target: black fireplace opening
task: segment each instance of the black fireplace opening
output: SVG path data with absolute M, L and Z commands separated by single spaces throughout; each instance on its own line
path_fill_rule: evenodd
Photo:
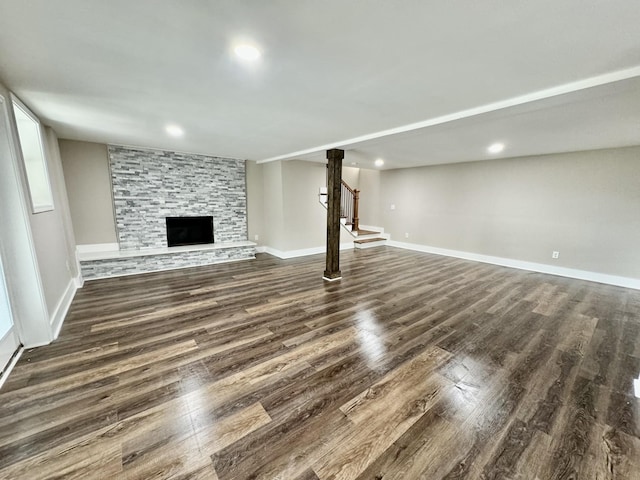
M 195 217 L 166 217 L 167 242 L 169 247 L 186 245 L 209 244 L 214 243 L 213 230 L 213 216 L 197 216 Z

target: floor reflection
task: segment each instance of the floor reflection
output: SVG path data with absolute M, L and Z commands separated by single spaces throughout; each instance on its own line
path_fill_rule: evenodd
M 368 367 L 374 369 L 379 366 L 386 352 L 386 348 L 383 340 L 384 332 L 384 328 L 378 321 L 374 312 L 370 310 L 362 310 L 357 313 L 356 318 L 356 325 L 358 341 Z

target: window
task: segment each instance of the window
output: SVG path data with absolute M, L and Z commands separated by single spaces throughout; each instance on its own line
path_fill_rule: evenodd
M 27 179 L 33 213 L 48 211 L 54 208 L 43 145 L 43 140 L 40 122 L 23 103 L 13 96 L 13 104 L 19 138 Z

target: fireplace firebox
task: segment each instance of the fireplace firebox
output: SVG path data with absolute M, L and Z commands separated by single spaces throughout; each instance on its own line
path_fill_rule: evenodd
M 209 244 L 214 243 L 213 228 L 213 216 L 196 216 L 194 217 L 166 217 L 167 242 L 169 247 L 186 245 Z

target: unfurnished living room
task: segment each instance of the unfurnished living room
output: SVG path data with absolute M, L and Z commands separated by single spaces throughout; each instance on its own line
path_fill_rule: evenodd
M 0 479 L 242 479 L 289 480 L 368 479 L 640 480 L 640 2 L 629 0 L 439 2 L 428 0 L 0 0 Z

